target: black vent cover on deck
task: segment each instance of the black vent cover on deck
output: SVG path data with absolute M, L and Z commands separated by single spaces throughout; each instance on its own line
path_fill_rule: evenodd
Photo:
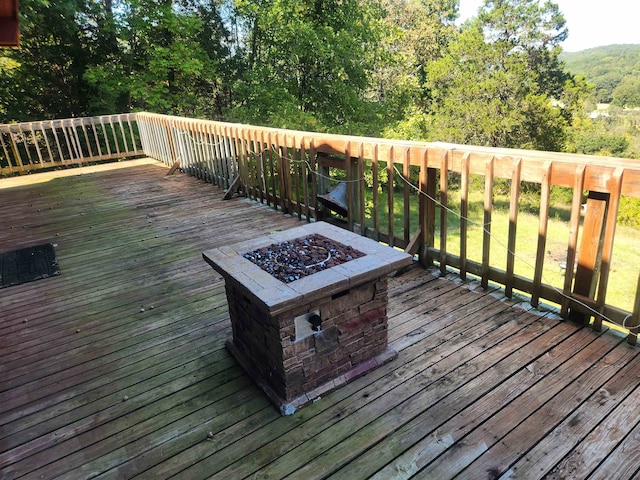
M 3 253 L 0 253 L 0 288 L 17 285 L 60 274 L 60 270 L 57 262 L 53 244 L 50 243 L 41 245 L 30 247 Z

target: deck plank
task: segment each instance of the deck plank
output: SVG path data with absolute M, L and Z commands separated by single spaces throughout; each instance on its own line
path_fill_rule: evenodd
M 339 478 L 583 478 L 632 477 L 640 468 L 637 452 L 640 351 L 610 332 L 599 334 L 559 320 L 553 312 L 534 311 L 518 300 L 506 300 L 500 292 L 416 266 L 389 278 L 389 339 L 399 357 L 288 417 L 281 417 L 224 348 L 224 341 L 231 335 L 223 279 L 200 258 L 204 250 L 300 225 L 298 219 L 237 197 L 225 202 L 221 190 L 182 174 L 166 176 L 166 166 L 144 161 L 72 171 L 0 182 L 0 198 L 7 214 L 0 218 L 0 247 L 2 251 L 49 241 L 55 244 L 62 275 L 0 290 L 0 478 L 186 478 Z
M 637 404 L 637 394 L 636 387 L 628 381 L 628 375 L 634 375 L 640 368 L 640 356 L 636 356 L 632 361 L 616 372 L 614 376 L 599 389 L 592 394 L 562 421 L 557 427 L 516 463 L 509 470 L 503 477 L 508 478 L 516 478 L 520 472 L 526 472 L 531 478 L 541 478 L 550 474 L 550 470 L 574 448 L 595 428 L 610 414 L 615 415 L 615 410 L 622 411 L 629 408 L 625 403 L 630 401 Z M 640 406 L 631 407 L 636 409 L 633 418 L 637 418 L 640 411 Z M 557 438 L 564 438 L 562 443 L 557 442 Z
M 505 407 L 477 430 L 465 438 L 465 442 L 470 443 L 479 439 L 485 439 L 488 433 L 493 439 L 493 444 L 484 443 L 488 449 L 465 468 L 458 478 L 473 478 L 479 470 L 498 475 L 507 470 L 512 463 L 518 460 L 530 445 L 532 441 L 537 442 L 591 393 L 598 390 L 609 377 L 616 366 L 630 354 L 614 347 L 619 344 L 610 337 L 603 337 L 574 355 L 558 368 Z M 568 369 L 575 371 L 585 370 L 576 380 L 566 375 Z

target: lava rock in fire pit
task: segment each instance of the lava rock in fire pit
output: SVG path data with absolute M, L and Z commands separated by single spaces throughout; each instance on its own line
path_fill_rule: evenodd
M 366 255 L 352 247 L 330 239 L 318 234 L 314 234 L 309 236 L 270 245 L 244 254 L 243 257 L 249 260 L 274 277 L 285 283 L 289 283 L 304 277 Z

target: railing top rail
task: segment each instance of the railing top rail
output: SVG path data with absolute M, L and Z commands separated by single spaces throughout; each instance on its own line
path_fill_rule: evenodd
M 586 167 L 585 190 L 611 192 L 611 179 L 622 174 L 622 194 L 640 198 L 640 160 L 614 157 L 598 157 L 580 154 L 461 145 L 441 142 L 424 142 L 299 131 L 234 123 L 229 123 L 163 115 L 140 111 L 137 117 L 173 122 L 175 126 L 182 125 L 188 130 L 196 123 L 213 127 L 225 127 L 247 132 L 263 132 L 271 136 L 271 141 L 280 145 L 297 146 L 329 154 L 345 155 L 347 151 L 358 152 L 362 146 L 362 153 L 365 158 L 372 158 L 375 149 L 380 160 L 391 160 L 397 163 L 404 162 L 407 154 L 411 165 L 422 165 L 426 155 L 428 167 L 441 168 L 443 156 L 447 155 L 447 168 L 451 171 L 461 171 L 463 158 L 468 157 L 471 165 L 470 173 L 484 174 L 487 162 L 493 161 L 496 176 L 510 178 L 514 161 L 519 160 L 523 163 L 521 181 L 540 182 L 541 172 L 551 163 L 553 185 L 573 187 L 576 169 Z
M 23 122 L 4 124 L 0 124 L 0 133 L 19 133 L 23 131 L 25 127 L 30 128 L 31 126 L 35 127 L 39 130 L 43 130 L 55 128 L 65 127 L 88 126 L 94 124 L 108 123 L 114 120 L 127 121 L 136 119 L 136 113 L 128 113 L 124 114 L 115 114 L 90 117 L 81 117 L 62 119 L 43 120 L 37 121 Z

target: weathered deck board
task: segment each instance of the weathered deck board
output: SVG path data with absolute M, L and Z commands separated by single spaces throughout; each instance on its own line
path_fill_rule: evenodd
M 200 259 L 203 250 L 299 225 L 297 219 L 238 198 L 223 202 L 220 190 L 183 175 L 166 176 L 165 166 L 133 161 L 76 176 L 37 175 L 0 185 L 3 215 L 0 219 L 0 250 L 7 250 L 48 241 L 55 243 L 62 275 L 0 290 L 0 478 L 277 478 L 544 478 L 630 478 L 640 470 L 637 452 L 640 352 L 609 332 L 598 334 L 560 321 L 551 313 L 534 312 L 474 283 L 463 283 L 415 267 L 389 280 L 389 341 L 400 357 L 288 417 L 281 417 L 223 347 L 230 332 L 223 280 Z

